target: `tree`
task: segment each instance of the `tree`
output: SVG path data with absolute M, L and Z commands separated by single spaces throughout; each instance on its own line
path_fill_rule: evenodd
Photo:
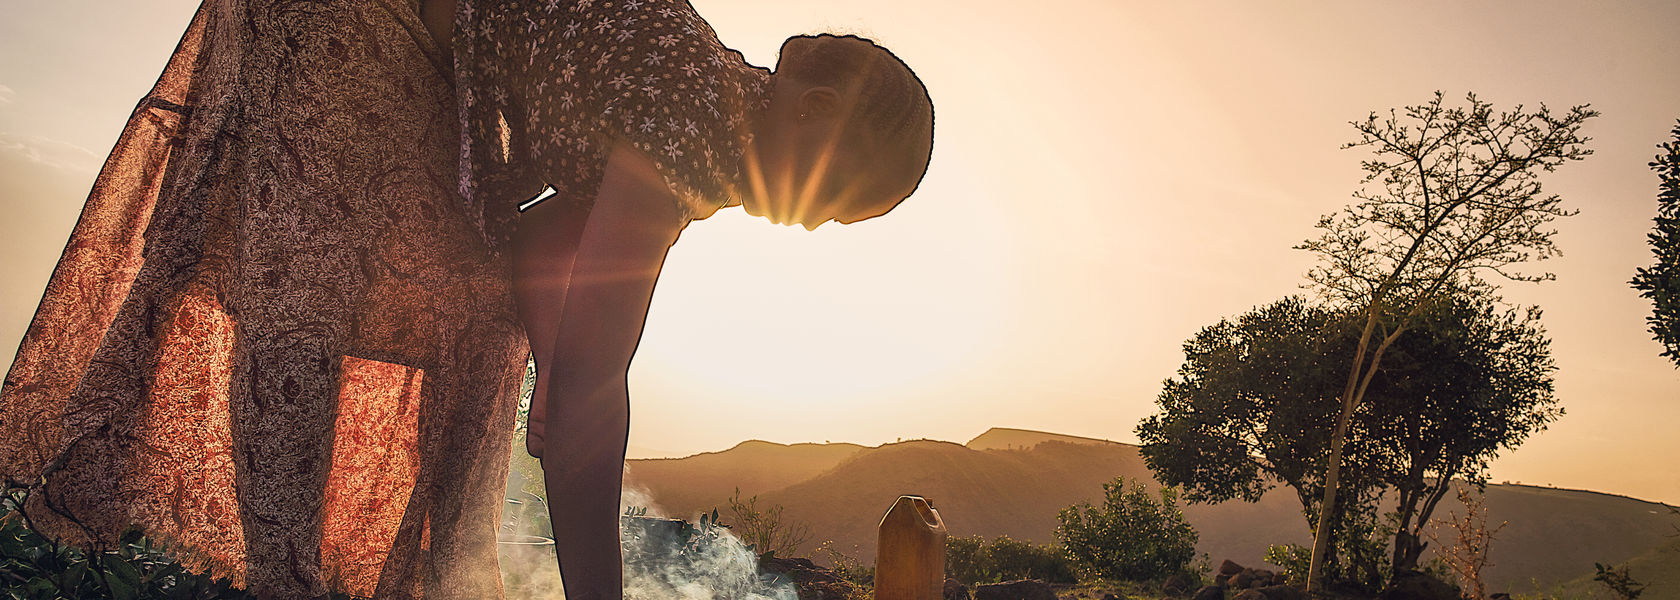
M 1370 434 L 1379 450 L 1375 458 L 1380 480 L 1396 492 L 1394 552 L 1390 564 L 1393 573 L 1415 570 L 1425 545 L 1420 538 L 1425 525 L 1456 479 L 1480 486 L 1486 483 L 1487 469 L 1500 450 L 1513 448 L 1557 419 L 1564 412 L 1557 406 L 1551 374 L 1556 370 L 1537 309 L 1501 310 L 1488 295 L 1457 292 L 1445 295 L 1419 313 L 1418 322 L 1392 343 L 1385 366 L 1371 385 L 1366 402 Z
M 1341 404 L 1335 398 L 1362 332 L 1362 316 L 1309 305 L 1301 297 L 1290 297 L 1203 329 L 1185 345 L 1186 361 L 1156 400 L 1161 410 L 1138 425 L 1144 460 L 1164 484 L 1182 486 L 1191 502 L 1216 502 L 1238 497 L 1254 502 L 1270 487 L 1280 483 L 1294 488 L 1310 524 L 1331 522 L 1324 574 L 1366 586 L 1380 585 L 1380 550 L 1388 538 L 1375 525 L 1376 501 L 1392 490 L 1398 501 L 1391 519 L 1394 550 L 1386 566 L 1392 573 L 1415 568 L 1424 546 L 1418 536 L 1454 479 L 1484 483 L 1488 465 L 1500 450 L 1512 448 L 1562 414 L 1552 393 L 1553 364 L 1537 311 L 1500 310 L 1488 296 L 1453 290 L 1425 309 L 1392 308 L 1418 314 L 1415 324 L 1392 341 L 1383 368 L 1368 381 L 1366 401 L 1358 407 L 1345 433 L 1346 464 L 1338 483 L 1345 501 L 1320 520 L 1325 468 Z
M 1649 165 L 1659 176 L 1658 214 L 1655 218 L 1654 231 L 1647 236 L 1657 263 L 1649 268 L 1638 268 L 1631 285 L 1654 303 L 1653 314 L 1647 318 L 1654 339 L 1664 346 L 1663 356 L 1672 360 L 1680 368 L 1680 123 L 1672 130 L 1673 140 L 1658 145 L 1661 151 Z
M 1486 271 L 1512 280 L 1538 282 L 1554 278 L 1550 273 L 1515 272 L 1515 265 L 1558 255 L 1550 223 L 1575 212 L 1563 208 L 1557 194 L 1544 194 L 1538 175 L 1592 154 L 1579 130 L 1584 122 L 1599 113 L 1582 104 L 1556 116 L 1544 105 L 1530 113 L 1521 106 L 1499 113 L 1469 93 L 1466 106 L 1447 106 L 1440 91 L 1427 103 L 1352 122 L 1360 137 L 1343 148 L 1369 148 L 1375 157 L 1361 163 L 1366 174 L 1352 204 L 1339 213 L 1322 217 L 1317 226 L 1323 233 L 1297 247 L 1318 254 L 1321 263 L 1307 275 L 1324 299 L 1365 317 L 1341 397 L 1342 406 L 1333 435 L 1322 504 L 1334 512 L 1347 428 L 1389 346 L 1413 323 L 1416 313 L 1449 287 L 1474 290 L 1492 287 L 1477 275 Z M 1330 534 L 1330 521 L 1319 519 L 1307 586 L 1316 589 Z
M 1117 477 L 1114 481 L 1103 484 L 1105 497 L 1101 510 L 1086 503 L 1068 507 L 1058 513 L 1059 524 L 1055 532 L 1056 541 L 1064 547 L 1076 570 L 1087 576 L 1127 580 L 1149 580 L 1183 572 L 1193 558 L 1198 535 L 1176 506 L 1176 492 L 1170 487 L 1162 487 L 1157 494 L 1150 494 L 1137 479 L 1128 486 L 1125 477 Z
M 1339 405 L 1336 398 L 1358 331 L 1332 311 L 1308 304 L 1303 297 L 1292 296 L 1204 328 L 1184 344 L 1185 361 L 1174 378 L 1168 379 L 1156 401 L 1160 410 L 1137 425 L 1142 456 L 1160 482 L 1181 487 L 1187 501 L 1213 503 L 1239 498 L 1252 502 L 1278 483 L 1293 488 L 1310 526 L 1316 521 L 1330 439 Z M 1364 415 L 1349 434 L 1350 467 L 1340 481 L 1343 497 L 1358 500 L 1341 504 L 1331 520 L 1342 525 L 1334 533 L 1371 520 L 1379 472 L 1361 467 L 1373 464 Z

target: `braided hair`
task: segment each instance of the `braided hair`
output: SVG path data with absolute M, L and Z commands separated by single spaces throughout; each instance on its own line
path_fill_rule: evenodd
M 834 87 L 844 99 L 854 102 L 851 115 L 842 132 L 846 139 L 867 139 L 892 147 L 915 148 L 917 138 L 932 138 L 933 106 L 923 83 L 902 60 L 885 48 L 866 38 L 850 35 L 817 34 L 790 37 L 781 48 L 776 71 L 804 83 Z

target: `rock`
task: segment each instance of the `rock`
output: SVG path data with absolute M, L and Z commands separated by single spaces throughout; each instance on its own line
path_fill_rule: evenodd
M 1220 565 L 1217 573 L 1220 579 L 1224 579 L 1241 572 L 1245 570 L 1243 567 L 1226 558 Z
M 1213 585 L 1201 587 L 1193 596 L 1191 600 L 1224 600 L 1224 588 Z
M 1059 600 L 1048 584 L 1040 580 L 1018 580 L 1007 582 L 975 586 L 973 590 L 973 600 Z
M 1172 596 L 1178 596 L 1187 593 L 1191 584 L 1188 576 L 1182 573 L 1178 573 L 1167 578 L 1163 585 L 1162 589 L 1163 593 Z
M 1240 592 L 1233 596 L 1231 600 L 1268 600 L 1266 596 L 1256 589 L 1248 589 Z
M 1280 571 L 1275 573 L 1274 573 L 1271 585 L 1279 586 L 1288 584 L 1288 575 L 1284 572 Z
M 1512 600 L 1512 597 L 1508 593 L 1502 592 L 1498 592 L 1500 593 L 1495 593 L 1489 596 L 1489 600 Z
M 1240 590 L 1252 587 L 1256 580 L 1256 576 L 1254 570 L 1245 570 L 1232 576 L 1227 580 L 1228 586 L 1235 590 Z
M 942 596 L 944 600 L 972 600 L 972 596 L 967 586 L 959 581 L 948 577 L 944 582 Z
M 863 593 L 856 585 L 803 558 L 786 558 L 764 557 L 759 560 L 760 572 L 774 577 L 791 579 L 797 589 L 798 600 L 844 600 Z
M 1379 600 L 1458 600 L 1461 596 L 1454 587 L 1428 574 L 1415 571 L 1409 571 L 1395 575 L 1385 590 L 1378 596 Z
M 1304 589 L 1292 586 L 1282 585 L 1271 585 L 1261 587 L 1253 588 L 1253 591 L 1258 591 L 1268 600 L 1308 600 L 1309 597 Z
M 1273 571 L 1261 569 L 1254 569 L 1253 572 L 1255 574 L 1256 584 L 1257 587 L 1263 587 L 1271 584 L 1274 579 L 1275 575 Z

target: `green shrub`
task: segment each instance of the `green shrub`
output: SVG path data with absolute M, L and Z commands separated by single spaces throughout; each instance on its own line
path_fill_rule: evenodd
M 1106 499 L 1100 509 L 1085 503 L 1063 509 L 1058 515 L 1057 539 L 1082 577 L 1138 581 L 1160 579 L 1179 573 L 1186 573 L 1194 556 L 1198 534 L 1184 518 L 1176 503 L 1177 493 L 1174 488 L 1164 487 L 1156 494 L 1150 494 L 1139 480 L 1133 480 L 1128 487 L 1125 477 L 1117 477 L 1114 481 L 1103 484 Z
M 946 548 L 946 575 L 970 585 L 1025 579 L 1038 579 L 1055 583 L 1077 583 L 1077 577 L 1066 551 L 1059 547 L 1014 540 L 1006 536 L 998 536 L 989 543 L 981 536 L 947 538 Z
M 34 531 L 21 508 L 27 499 L 27 492 L 13 487 L 0 496 L 0 600 L 48 600 L 94 598 L 110 598 L 118 600 L 185 600 L 248 599 L 250 595 L 233 587 L 224 579 L 212 579 L 209 575 L 188 572 L 168 555 L 161 544 L 147 539 L 134 529 L 124 532 L 116 549 L 90 555 L 81 549 L 54 541 Z M 347 595 L 333 594 L 334 600 L 349 599 Z

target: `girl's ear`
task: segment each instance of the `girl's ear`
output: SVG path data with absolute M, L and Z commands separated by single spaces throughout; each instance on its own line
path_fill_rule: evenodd
M 836 90 L 829 86 L 814 86 L 801 93 L 797 101 L 796 107 L 801 118 L 837 118 L 840 105 L 840 96 Z

